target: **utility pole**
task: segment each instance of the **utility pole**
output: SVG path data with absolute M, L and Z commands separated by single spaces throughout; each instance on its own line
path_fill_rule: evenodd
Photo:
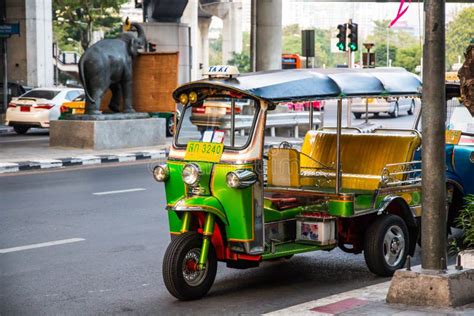
M 445 98 L 445 0 L 424 0 L 425 20 L 425 37 L 423 53 L 423 84 L 422 101 L 425 106 L 422 112 L 422 132 L 423 136 L 422 145 L 422 206 L 423 210 L 422 221 L 422 269 L 443 272 L 446 268 L 447 249 L 446 230 L 446 211 L 445 152 L 445 121 L 446 117 Z

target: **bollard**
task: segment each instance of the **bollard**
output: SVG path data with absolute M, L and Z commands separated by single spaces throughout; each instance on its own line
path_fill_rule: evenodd
M 411 271 L 411 257 L 412 256 L 408 255 L 406 261 L 406 271 Z
M 448 269 L 447 268 L 446 262 L 445 258 L 441 257 L 440 260 L 440 265 L 443 273 L 444 272 Z
M 461 264 L 461 255 L 458 254 L 457 257 L 455 269 L 461 271 L 459 270 L 463 270 L 463 268 Z

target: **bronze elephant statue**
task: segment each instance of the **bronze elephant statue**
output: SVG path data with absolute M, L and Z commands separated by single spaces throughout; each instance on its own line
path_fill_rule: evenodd
M 79 76 L 85 91 L 85 114 L 101 114 L 100 107 L 102 99 L 106 91 L 110 88 L 112 93 L 112 97 L 108 107 L 114 112 L 119 112 L 121 97 L 123 97 L 124 112 L 127 113 L 135 112 L 132 105 L 132 72 L 133 58 L 138 55 L 138 50 L 142 48 L 146 45 L 146 37 L 143 29 L 139 24 L 133 23 L 129 23 L 129 30 L 137 32 L 137 36 L 131 32 L 123 32 L 118 39 L 104 39 L 97 42 L 86 50 L 79 60 Z

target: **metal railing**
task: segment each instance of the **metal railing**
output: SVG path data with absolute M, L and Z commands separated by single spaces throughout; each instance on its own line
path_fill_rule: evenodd
M 381 187 L 390 187 L 404 185 L 411 185 L 421 183 L 421 161 L 414 161 L 410 162 L 389 164 L 387 164 L 383 169 L 381 175 Z

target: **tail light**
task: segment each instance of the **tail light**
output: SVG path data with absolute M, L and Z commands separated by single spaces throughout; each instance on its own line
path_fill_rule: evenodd
M 192 110 L 193 113 L 205 113 L 205 108 L 203 107 L 193 107 Z
M 240 108 L 237 108 L 236 106 L 235 110 L 235 114 L 240 114 Z M 226 114 L 231 114 L 231 108 L 226 108 Z
M 69 108 L 65 106 L 61 106 L 60 109 L 60 113 L 64 113 L 69 111 Z
M 8 106 L 8 108 L 16 108 L 16 104 L 12 103 L 9 103 Z
M 54 105 L 50 104 L 39 104 L 35 106 L 34 107 L 34 108 L 39 109 L 50 109 L 54 107 Z

